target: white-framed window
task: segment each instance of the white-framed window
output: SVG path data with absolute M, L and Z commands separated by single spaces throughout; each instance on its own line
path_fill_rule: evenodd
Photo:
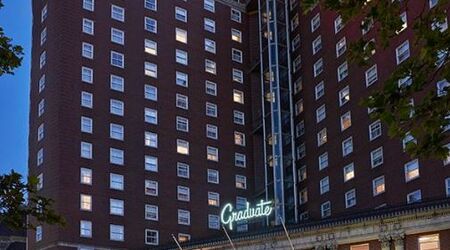
M 383 164 L 384 160 L 383 153 L 383 147 L 378 147 L 380 148 L 375 149 L 370 153 L 371 159 L 371 167 L 374 168 Z
M 407 28 L 407 12 L 405 11 L 401 13 L 400 16 L 399 16 L 402 22 L 402 25 L 400 29 L 395 31 L 398 35 L 400 33 Z
M 366 69 L 365 76 L 366 85 L 367 87 L 369 86 L 376 82 L 378 80 L 377 65 L 375 64 L 367 70 Z
M 124 140 L 124 126 L 118 124 L 110 123 L 110 138 L 113 139 L 120 140 Z
M 208 192 L 208 205 L 211 206 L 219 207 L 220 205 L 220 194 L 215 192 Z
M 243 92 L 239 90 L 234 89 L 233 92 L 233 101 L 237 103 L 244 104 L 244 92 Z
M 206 115 L 212 117 L 217 117 L 217 105 L 212 103 L 207 102 L 206 105 Z
M 351 111 L 349 111 L 341 115 L 340 119 L 341 131 L 343 131 L 350 127 L 352 124 L 351 115 Z
M 441 97 L 447 95 L 447 90 L 450 86 L 450 84 L 447 80 L 443 79 L 445 80 L 441 80 L 436 83 L 437 95 L 439 97 Z
M 37 134 L 37 140 L 40 141 L 44 139 L 44 123 L 42 124 L 38 127 Z
M 325 91 L 325 89 L 324 82 L 322 81 L 318 83 L 315 87 L 315 100 L 317 100 L 321 98 L 323 95 L 324 97 Z
M 207 160 L 214 161 L 219 161 L 219 155 L 218 148 L 213 147 L 211 146 L 207 146 Z
M 417 143 L 417 141 L 414 137 L 409 131 L 402 140 L 402 143 L 403 151 L 406 151 L 407 147 L 410 143 Z
M 144 29 L 152 33 L 157 33 L 157 21 L 154 19 L 149 17 L 145 17 L 144 20 Z
M 43 51 L 40 56 L 40 69 L 41 69 L 45 66 L 47 59 L 46 55 L 46 51 Z
M 245 176 L 241 175 L 236 175 L 235 178 L 235 184 L 236 188 L 241 189 L 247 189 L 247 178 Z
M 235 29 L 231 29 L 231 39 L 236 42 L 241 43 L 242 41 L 242 32 L 239 30 Z
M 319 28 L 320 26 L 320 13 L 317 13 L 311 20 L 311 32 L 313 32 Z
M 293 72 L 294 72 L 298 71 L 301 67 L 301 57 L 299 54 L 294 60 L 292 64 L 292 68 Z
M 407 203 L 409 204 L 419 202 L 422 200 L 422 196 L 420 188 L 419 190 L 416 190 L 408 194 L 407 195 Z
M 189 179 L 190 177 L 190 169 L 189 165 L 185 163 L 177 162 L 177 176 L 183 178 Z
M 148 108 L 145 108 L 144 113 L 144 119 L 146 123 L 155 124 L 155 125 L 158 124 L 158 114 L 157 110 L 152 109 Z
M 81 94 L 81 105 L 82 107 L 91 108 L 93 107 L 93 95 L 91 93 L 85 92 L 83 91 Z
M 204 29 L 209 32 L 214 33 L 215 33 L 215 21 L 211 19 L 207 18 L 204 18 Z
M 295 128 L 296 136 L 297 138 L 303 135 L 304 135 L 305 131 L 305 125 L 304 120 L 303 120 L 298 123 L 297 123 Z
M 356 189 L 351 189 L 345 193 L 345 200 L 346 208 L 348 208 L 352 207 L 356 205 Z
M 43 173 L 39 174 L 36 178 L 37 179 L 36 188 L 37 191 L 41 190 L 43 187 Z
M 317 53 L 321 48 L 322 50 L 322 40 L 320 35 L 315 39 L 314 39 L 312 43 L 312 47 L 313 55 Z
M 157 55 L 157 42 L 147 39 L 145 39 L 144 42 L 144 51 L 149 54 L 153 55 Z
M 157 89 L 155 86 L 149 85 L 145 84 L 147 85 L 144 85 L 144 97 L 146 100 L 157 101 L 158 98 Z
M 182 43 L 187 43 L 187 31 L 179 28 L 176 28 L 175 37 L 176 41 L 178 41 Z
M 217 215 L 213 215 L 209 214 L 208 217 L 208 228 L 211 229 L 218 229 L 216 230 L 220 229 L 220 217 Z
M 314 77 L 316 77 L 323 72 L 324 68 L 324 66 L 323 59 L 321 58 L 319 59 L 314 63 L 313 67 Z
M 115 28 L 111 28 L 111 42 L 116 43 L 122 45 L 124 45 L 125 35 L 123 31 Z
M 188 187 L 182 186 L 177 186 L 177 199 L 181 201 L 190 201 L 190 189 Z
M 89 43 L 83 42 L 82 45 L 82 56 L 89 59 L 93 59 L 94 57 L 94 47 L 93 45 Z
M 123 216 L 124 214 L 124 202 L 123 200 L 115 199 L 110 199 L 110 214 L 113 215 Z
M 41 225 L 37 226 L 36 225 L 35 232 L 35 241 L 38 242 L 42 240 L 43 234 L 43 229 Z
M 324 218 L 331 216 L 331 202 L 329 201 L 325 201 L 327 202 L 322 203 L 320 207 L 321 207 L 321 217 Z
M 120 149 L 112 148 L 110 148 L 110 163 L 113 164 L 120 165 L 124 165 L 124 151 Z
M 110 77 L 110 89 L 113 90 L 120 92 L 124 92 L 124 78 L 116 75 L 111 74 Z
M 178 209 L 178 224 L 183 225 L 190 225 L 190 211 L 181 209 Z
M 319 170 L 321 170 L 327 167 L 328 167 L 329 162 L 328 161 L 328 153 L 326 152 L 319 155 L 318 160 Z
M 338 82 L 344 80 L 348 75 L 348 64 L 346 60 L 345 62 L 340 65 L 337 70 Z
M 39 166 L 43 164 L 44 160 L 44 149 L 42 148 L 40 149 L 39 149 L 36 156 L 37 160 L 37 166 Z
M 303 204 L 307 203 L 308 199 L 308 195 L 307 188 L 302 189 L 299 193 L 299 204 Z
M 44 73 L 40 78 L 38 84 L 39 93 L 41 93 L 45 88 L 46 79 L 46 75 Z
M 381 136 L 382 134 L 382 125 L 380 120 L 377 120 L 369 125 L 369 137 L 370 141 L 371 141 Z
M 450 177 L 448 178 L 445 179 L 445 180 L 446 196 L 449 197 L 450 197 Z
M 183 8 L 176 6 L 175 9 L 175 19 L 183 22 L 187 22 L 187 10 Z
M 206 10 L 214 13 L 215 11 L 215 0 L 204 0 L 204 9 Z
M 327 129 L 325 128 L 321 130 L 317 133 L 317 145 L 320 146 L 326 143 L 327 141 Z
M 115 99 L 111 99 L 110 102 L 110 113 L 116 115 L 120 116 L 124 116 L 124 102 Z
M 92 170 L 88 168 L 80 168 L 80 183 L 83 184 L 88 185 L 92 185 Z
M 159 219 L 159 207 L 155 205 L 146 204 L 145 207 L 145 219 L 147 220 L 158 221 Z
M 217 71 L 217 67 L 215 62 L 211 60 L 207 59 L 205 59 L 205 72 L 210 73 L 215 75 Z
M 344 36 L 343 38 L 339 40 L 336 44 L 336 56 L 337 58 L 344 54 L 347 48 L 346 43 L 346 39 Z
M 124 177 L 123 175 L 111 173 L 110 176 L 110 189 L 119 190 L 124 190 Z
M 342 142 L 342 152 L 343 156 L 346 156 L 353 152 L 353 142 L 352 137 L 350 137 L 346 139 Z
M 417 159 L 415 159 L 411 161 L 406 163 L 404 166 L 405 176 L 405 181 L 408 182 L 413 180 L 417 178 L 419 178 L 420 174 L 419 169 L 419 160 Z
M 230 16 L 231 20 L 236 22 L 241 23 L 242 20 L 241 15 L 241 11 L 237 10 L 233 8 L 231 8 L 231 11 Z
M 235 166 L 245 168 L 246 166 L 246 155 L 244 154 L 239 153 L 235 153 Z
M 438 31 L 443 32 L 447 30 L 448 28 L 448 20 L 446 16 L 443 20 L 434 20 L 432 24 L 431 25 L 431 29 L 434 30 L 440 30 Z
M 246 145 L 245 136 L 245 134 L 240 132 L 235 131 L 234 134 L 234 141 L 235 145 L 244 146 Z
M 159 232 L 158 230 L 146 229 L 145 230 L 145 244 L 150 245 L 159 245 Z
M 80 223 L 80 237 L 87 238 L 92 238 L 92 223 L 91 221 L 81 220 Z
M 207 182 L 210 183 L 218 184 L 219 182 L 219 172 L 216 170 L 211 169 L 207 169 Z
M 158 196 L 159 190 L 158 191 L 158 186 L 159 186 L 157 181 L 149 180 L 145 180 L 145 195 L 154 196 Z
M 346 182 L 354 178 L 355 176 L 354 163 L 351 163 L 345 166 L 344 165 L 343 172 L 344 178 L 344 182 Z
M 326 117 L 326 107 L 324 103 L 323 105 L 316 109 L 316 123 L 318 123 L 325 119 Z
M 189 120 L 187 118 L 178 116 L 176 118 L 176 129 L 179 131 L 188 132 L 189 130 Z
M 409 40 L 407 40 L 404 42 L 396 48 L 396 57 L 397 65 L 401 64 L 403 61 L 407 60 L 410 56 Z
M 92 211 L 92 195 L 80 194 L 80 210 L 85 211 Z
M 205 81 L 205 93 L 209 95 L 216 96 L 217 96 L 217 84 L 213 82 L 209 81 Z
M 305 157 L 306 155 L 306 147 L 305 143 L 301 143 L 303 144 L 297 145 L 296 150 L 296 156 L 297 160 L 299 160 Z
M 155 133 L 146 131 L 144 134 L 144 145 L 148 147 L 154 148 L 158 148 L 158 135 Z
M 81 157 L 87 159 L 92 159 L 93 155 L 93 145 L 91 143 L 85 142 L 81 142 Z
M 144 2 L 144 6 L 145 8 L 150 10 L 157 11 L 157 0 L 145 0 Z
M 244 125 L 245 125 L 245 115 L 244 113 L 240 111 L 234 110 L 233 113 L 233 120 L 235 124 Z
M 291 41 L 292 46 L 292 50 L 293 52 L 297 50 L 300 46 L 300 41 L 301 43 L 300 36 L 298 33 L 293 39 L 292 37 L 292 43 Z
M 93 69 L 83 66 L 81 69 L 81 78 L 82 82 L 89 83 L 93 83 Z
M 214 125 L 208 124 L 206 126 L 206 137 L 212 139 L 218 139 L 218 127 Z
M 91 20 L 86 18 L 83 18 L 82 23 L 82 29 L 83 33 L 91 35 L 95 34 L 94 33 L 94 21 Z
M 349 86 L 344 87 L 342 90 L 339 91 L 339 105 L 342 106 L 348 102 L 350 101 L 350 91 Z
M 189 142 L 185 140 L 179 139 L 177 139 L 177 153 L 185 155 L 189 155 Z
M 323 194 L 329 192 L 330 188 L 329 178 L 328 176 L 323 178 L 320 181 L 320 194 Z
M 158 172 L 158 158 L 154 156 L 146 155 L 144 157 L 144 162 L 145 170 L 147 171 L 154 172 Z
M 188 54 L 187 52 L 182 50 L 176 49 L 176 52 L 175 61 L 180 64 L 184 65 L 188 65 Z
M 295 30 L 299 25 L 300 24 L 299 19 L 299 18 L 298 14 L 295 14 L 291 19 L 290 26 L 291 24 L 291 31 Z
M 373 197 L 374 196 L 376 196 L 385 192 L 385 179 L 383 175 L 372 180 Z
M 301 114 L 304 110 L 303 99 L 298 100 L 295 104 L 294 111 L 295 109 L 295 115 L 297 115 Z M 271 96 L 270 98 L 272 98 Z
M 125 9 L 121 7 L 115 5 L 111 5 L 111 18 L 118 21 L 123 22 L 125 21 Z
M 243 55 L 242 51 L 234 48 L 232 48 L 232 60 L 235 62 L 242 63 L 243 61 Z
M 344 23 L 342 18 L 343 17 L 339 16 L 335 18 L 334 23 L 334 27 L 335 33 L 337 33 L 344 27 Z
M 187 110 L 188 108 L 188 97 L 184 95 L 178 94 L 176 94 L 176 107 L 179 108 Z
M 233 68 L 232 71 L 232 75 L 233 81 L 240 83 L 243 83 L 244 79 L 243 71 L 238 69 Z
M 216 42 L 213 40 L 206 38 L 204 40 L 204 47 L 205 51 L 215 54 L 216 54 Z
M 94 10 L 95 5 L 94 0 L 83 0 L 83 9 L 86 10 L 93 12 Z
M 46 19 L 48 15 L 48 5 L 46 4 L 42 7 L 41 12 L 41 23 L 43 23 Z
M 306 180 L 307 178 L 307 171 L 306 166 L 301 166 L 298 170 L 298 179 L 300 182 Z

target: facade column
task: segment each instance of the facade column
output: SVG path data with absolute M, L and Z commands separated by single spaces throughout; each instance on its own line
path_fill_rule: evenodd
M 404 240 L 405 236 L 401 234 L 402 235 L 397 235 L 393 238 L 395 247 L 395 250 L 404 250 Z
M 379 236 L 379 240 L 381 244 L 381 250 L 390 250 L 390 243 L 391 237 L 387 234 L 382 234 L 380 235 Z

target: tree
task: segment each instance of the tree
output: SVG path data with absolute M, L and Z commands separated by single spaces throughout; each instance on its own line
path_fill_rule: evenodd
M 450 127 L 450 95 L 446 95 L 449 88 L 450 72 L 449 56 L 450 36 L 447 27 L 446 18 L 449 0 L 436 0 L 436 5 L 429 9 L 429 0 L 422 0 L 423 5 L 419 15 L 413 20 L 408 20 L 408 26 L 413 28 L 414 38 L 409 43 L 411 55 L 408 59 L 395 68 L 387 80 L 383 83 L 383 87 L 376 90 L 366 99 L 360 103 L 372 109 L 371 118 L 383 121 L 387 125 L 390 137 L 402 139 L 406 137 L 412 138 L 405 148 L 412 157 L 420 157 L 438 159 L 445 159 L 449 154 L 449 150 L 445 145 Z M 410 3 L 418 1 L 415 0 L 302 0 L 305 13 L 316 5 L 332 10 L 341 15 L 344 23 L 362 17 L 361 29 L 376 31 L 376 41 L 366 39 L 363 37 L 350 45 L 348 56 L 350 62 L 363 66 L 370 63 L 371 55 L 375 49 L 388 49 L 391 39 L 398 35 L 404 28 L 401 13 Z M 424 97 L 414 99 L 414 104 L 411 103 L 411 99 L 419 94 Z M 436 84 L 440 85 L 440 90 L 436 91 Z
M 13 171 L 9 174 L 0 176 L 0 224 L 3 224 L 12 229 L 34 229 L 37 224 L 57 224 L 64 225 L 64 221 L 51 207 L 53 201 L 38 194 L 37 189 L 39 182 L 38 178 L 29 176 L 27 184 L 22 181 L 22 176 Z M 26 216 L 32 216 L 36 221 L 36 225 L 30 220 L 25 220 Z
M 21 46 L 12 44 L 12 39 L 5 35 L 2 27 L 0 27 L 0 76 L 7 74 L 14 74 L 13 70 L 20 66 L 23 58 L 23 49 Z M 1 0 L 0 1 L 0 9 L 4 6 Z

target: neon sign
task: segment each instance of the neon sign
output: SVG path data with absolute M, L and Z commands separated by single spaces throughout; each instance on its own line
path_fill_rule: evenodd
M 228 226 L 230 230 L 233 230 L 233 223 L 241 221 L 253 219 L 261 217 L 267 217 L 271 214 L 273 210 L 272 201 L 265 201 L 261 200 L 255 207 L 251 207 L 249 202 L 246 203 L 246 208 L 242 210 L 233 210 L 233 205 L 229 203 L 224 206 L 221 212 L 221 223 Z

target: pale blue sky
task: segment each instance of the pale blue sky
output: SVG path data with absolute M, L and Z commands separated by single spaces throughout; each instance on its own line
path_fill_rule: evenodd
M 27 173 L 27 153 L 29 102 L 30 66 L 32 16 L 31 11 L 31 0 L 3 0 L 4 7 L 0 11 L 0 24 L 7 36 L 11 37 L 14 43 L 23 46 L 25 54 L 21 67 L 15 71 L 15 75 L 12 76 L 6 75 L 0 77 L 0 174 L 8 172 L 12 169 L 23 174 Z

